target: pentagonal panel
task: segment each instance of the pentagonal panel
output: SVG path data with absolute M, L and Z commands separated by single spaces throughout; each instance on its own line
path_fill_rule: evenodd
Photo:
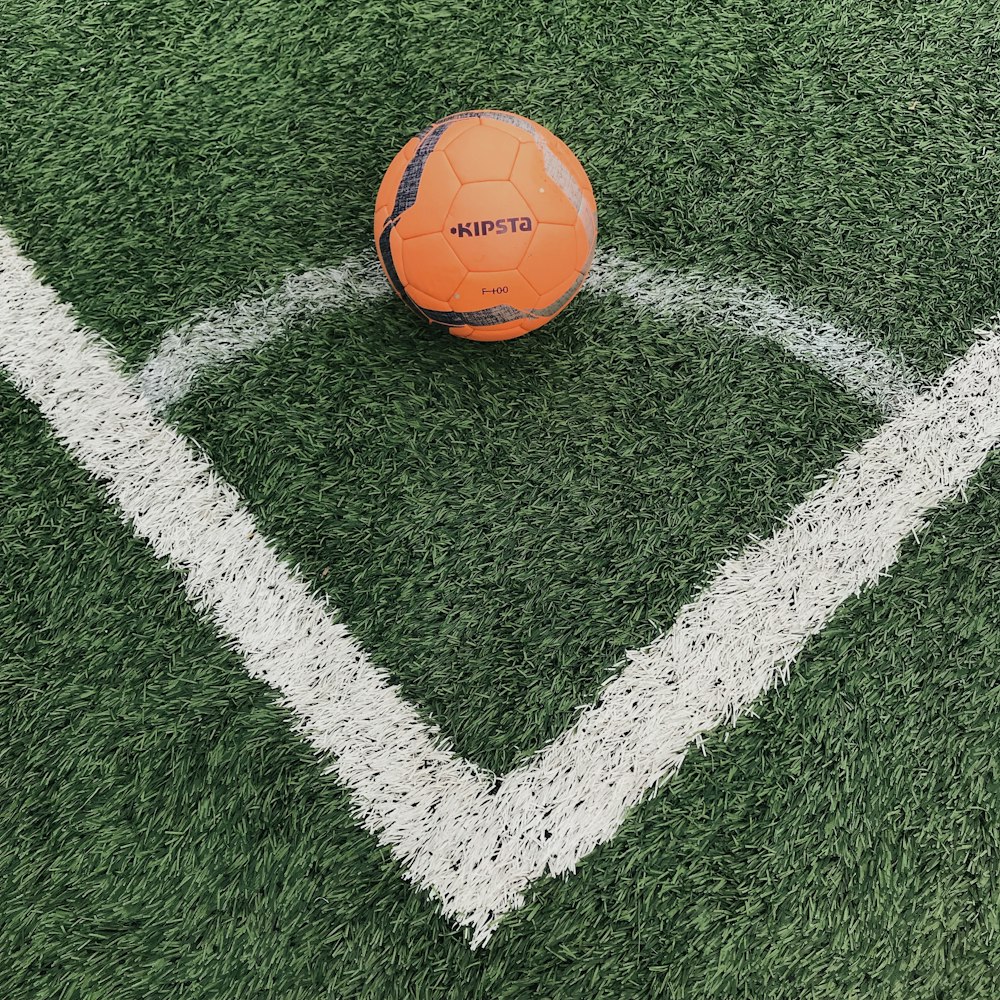
M 518 269 L 536 290 L 544 301 L 548 293 L 556 289 L 563 290 L 579 276 L 576 230 L 573 226 L 549 223 L 540 223 Z
M 452 306 L 449 301 L 442 300 L 414 286 L 408 286 L 407 291 L 414 305 L 421 309 L 439 312 L 451 310 Z
M 434 151 L 442 151 L 446 149 L 462 135 L 469 130 L 479 127 L 480 119 L 477 117 L 459 118 L 448 124 L 447 128 L 438 140 Z
M 498 112 L 506 117 L 501 119 L 490 117 L 489 113 L 484 114 L 482 120 L 494 128 L 504 132 L 517 140 L 519 144 L 526 142 L 534 142 L 533 134 L 529 129 L 533 124 L 515 115 L 505 112 Z
M 452 204 L 445 221 L 445 232 L 449 245 L 470 271 L 502 270 L 515 268 L 522 258 L 531 240 L 536 224 L 527 204 L 508 181 L 463 184 Z
M 548 174 L 545 169 L 543 155 L 535 143 L 520 146 L 511 176 L 511 182 L 527 203 L 538 221 L 571 225 L 576 221 L 577 212 L 572 203 Z
M 415 204 L 402 213 L 396 227 L 403 239 L 442 231 L 448 209 L 460 188 L 460 183 L 445 156 L 436 150 L 425 160 L 422 172 L 414 181 L 418 186 Z
M 415 287 L 439 300 L 448 300 L 467 274 L 467 269 L 455 256 L 441 232 L 403 239 L 403 255 L 408 287 Z
M 448 145 L 444 152 L 456 174 L 462 182 L 470 182 L 508 179 L 521 144 L 514 137 L 484 123 L 462 133 L 457 139 Z

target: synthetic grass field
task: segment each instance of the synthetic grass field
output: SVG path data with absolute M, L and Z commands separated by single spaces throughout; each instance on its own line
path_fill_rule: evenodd
M 986 998 L 998 995 L 1000 840 L 1000 477 L 993 457 L 905 539 L 899 559 L 859 595 L 833 605 L 786 673 L 733 727 L 720 725 L 570 873 L 529 881 L 524 906 L 502 914 L 483 943 L 428 891 L 410 884 L 392 843 L 363 828 L 351 793 L 232 638 L 184 582 L 190 567 L 158 557 L 122 505 L 91 472 L 16 369 L 15 252 L 117 355 L 133 386 L 174 334 L 203 321 L 209 338 L 246 310 L 269 318 L 288 278 L 360 262 L 318 307 L 290 306 L 257 342 L 204 365 L 159 411 L 242 497 L 259 534 L 335 613 L 417 713 L 473 765 L 502 776 L 560 737 L 623 670 L 627 651 L 647 647 L 715 577 L 720 563 L 776 532 L 790 510 L 895 418 L 810 349 L 787 349 L 795 321 L 858 343 L 907 382 L 932 385 L 989 330 L 1000 306 L 996 217 L 1000 38 L 992 5 L 959 3 L 521 4 L 271 2 L 66 4 L 0 1 L 0 225 L 15 241 L 0 266 L 0 975 L 8 1000 L 155 998 L 529 998 Z M 540 121 L 575 149 L 595 185 L 604 275 L 646 274 L 651 295 L 597 281 L 550 327 L 503 345 L 465 343 L 423 326 L 372 280 L 371 208 L 380 176 L 399 146 L 428 123 L 458 109 L 502 107 Z M 772 303 L 753 313 L 665 303 L 666 290 L 700 282 Z

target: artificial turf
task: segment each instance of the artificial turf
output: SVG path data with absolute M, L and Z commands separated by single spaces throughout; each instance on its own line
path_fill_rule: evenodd
M 883 584 L 847 605 L 793 668 L 792 681 L 731 732 L 720 732 L 566 881 L 541 881 L 484 952 L 473 952 L 352 818 L 346 795 L 319 767 L 284 715 L 184 599 L 177 577 L 137 540 L 8 382 L 0 383 L 0 972 L 7 998 L 488 998 L 984 998 L 996 995 L 998 820 L 998 471 L 991 461 L 961 503 L 940 512 Z M 137 368 L 170 325 L 284 274 L 370 251 L 370 211 L 379 177 L 399 145 L 426 123 L 461 107 L 500 106 L 540 120 L 574 147 L 595 183 L 603 244 L 662 267 L 745 278 L 855 328 L 931 377 L 972 340 L 973 327 L 1000 304 L 994 252 L 995 137 L 987 125 L 1000 92 L 990 5 L 911 3 L 886 11 L 865 3 L 621 4 L 527 2 L 514 8 L 452 3 L 50 3 L 8 0 L 0 9 L 0 217 L 76 311 Z M 544 332 L 495 348 L 442 339 L 387 299 L 304 323 L 265 350 L 206 377 L 168 413 L 242 492 L 266 533 L 330 600 L 412 700 L 479 764 L 504 769 L 561 731 L 632 647 L 652 638 L 729 552 L 763 532 L 881 418 L 774 346 L 630 314 L 628 303 L 587 294 Z

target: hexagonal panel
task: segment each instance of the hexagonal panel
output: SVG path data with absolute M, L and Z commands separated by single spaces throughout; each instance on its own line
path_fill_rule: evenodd
M 398 152 L 388 167 L 380 184 L 376 197 L 376 206 L 391 212 L 399 182 L 406 168 L 418 146 L 418 140 L 414 137 Z
M 440 232 L 403 239 L 403 255 L 408 287 L 414 287 L 440 300 L 448 300 L 467 274 L 467 269 L 457 258 Z
M 502 270 L 515 268 L 526 252 L 535 229 L 536 223 L 525 201 L 508 181 L 464 183 L 454 200 L 445 220 L 445 234 L 452 249 L 470 271 Z
M 464 132 L 448 145 L 444 152 L 458 177 L 462 182 L 474 182 L 506 179 L 510 176 L 520 145 L 516 138 L 484 123 Z
M 578 220 L 574 228 L 577 247 L 576 256 L 577 262 L 581 271 L 588 267 L 590 261 L 594 251 L 595 244 L 583 223 L 582 220 Z
M 448 209 L 460 188 L 460 183 L 446 157 L 435 150 L 427 159 L 420 177 L 417 198 L 413 206 L 402 213 L 396 229 L 404 239 L 442 231 Z
M 520 146 L 511 177 L 511 182 L 529 205 L 538 221 L 571 225 L 576 221 L 577 212 L 566 196 L 546 173 L 541 151 L 532 143 Z
M 449 332 L 456 336 L 483 342 L 494 342 L 512 339 L 523 335 L 530 328 L 526 325 L 531 321 L 518 320 L 509 323 L 488 327 L 476 327 L 466 326 L 452 327 Z
M 468 273 L 451 297 L 451 309 L 462 312 L 473 312 L 504 304 L 525 310 L 533 309 L 538 301 L 538 294 L 519 271 L 511 269 L 486 272 Z
M 593 190 L 588 174 L 576 155 L 561 139 L 549 133 L 547 142 L 551 151 L 560 161 L 575 179 L 583 192 L 591 199 L 593 198 Z
M 377 205 L 374 214 L 374 224 L 373 228 L 375 240 L 377 244 L 383 229 L 389 217 L 389 213 L 388 209 L 381 205 Z
M 576 232 L 575 226 L 547 223 L 540 223 L 518 268 L 539 294 L 544 302 L 553 290 L 564 290 L 579 274 Z
M 396 231 L 394 230 L 390 232 L 390 250 L 392 257 L 392 261 L 400 280 L 404 285 L 406 282 L 405 268 L 403 258 L 403 242 Z M 382 261 L 384 270 L 388 271 L 385 265 L 385 261 Z M 381 261 L 381 252 L 379 255 Z

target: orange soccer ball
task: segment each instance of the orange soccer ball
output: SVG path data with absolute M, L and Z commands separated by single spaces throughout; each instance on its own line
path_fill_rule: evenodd
M 573 152 L 547 129 L 525 118 L 493 109 L 456 113 L 432 125 L 408 142 L 390 164 L 377 193 L 374 226 L 379 260 L 392 287 L 417 314 L 461 337 L 484 341 L 508 340 L 540 327 L 559 313 L 576 295 L 589 272 L 596 241 L 596 206 L 589 178 Z

